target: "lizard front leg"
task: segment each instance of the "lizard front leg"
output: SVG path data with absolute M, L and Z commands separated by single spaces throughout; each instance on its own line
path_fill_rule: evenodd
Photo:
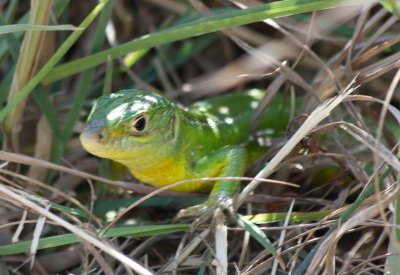
M 214 152 L 198 161 L 194 167 L 194 172 L 199 178 L 204 177 L 224 177 L 243 176 L 246 166 L 246 150 L 241 146 L 227 146 Z M 233 212 L 233 207 L 236 195 L 240 186 L 240 181 L 232 180 L 216 180 L 214 184 L 211 192 L 207 201 L 201 204 L 184 209 L 179 212 L 176 218 L 179 219 L 190 217 L 199 217 L 203 220 L 209 218 L 217 208 L 219 208 Z

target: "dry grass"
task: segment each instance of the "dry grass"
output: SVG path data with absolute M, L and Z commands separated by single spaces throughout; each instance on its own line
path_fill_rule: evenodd
M 399 19 L 378 3 L 369 2 L 363 6 L 352 6 L 263 21 L 144 50 L 132 61 L 125 55 L 77 75 L 60 76 L 43 80 L 29 98 L 4 120 L 0 169 L 0 274 L 193 274 L 379 274 L 400 269 L 399 199 L 400 157 L 400 82 Z M 243 179 L 243 188 L 238 197 L 238 212 L 257 224 L 256 228 L 238 216 L 239 222 L 224 220 L 223 213 L 217 211 L 211 224 L 202 224 L 192 231 L 189 224 L 173 224 L 172 219 L 179 209 L 203 199 L 202 195 L 171 192 L 166 188 L 157 190 L 139 183 L 115 164 L 89 156 L 80 146 L 78 137 L 93 100 L 109 89 L 115 91 L 133 86 L 161 93 L 183 104 L 189 104 L 197 99 L 237 90 L 258 87 L 268 92 L 254 114 L 254 124 L 277 94 L 286 98 L 292 117 L 286 134 L 272 139 L 264 157 Z M 218 8 L 242 9 L 261 4 L 256 1 L 153 1 L 118 1 L 113 2 L 112 14 L 106 7 L 102 17 L 85 32 L 62 59 L 63 64 L 118 45 L 145 34 L 153 33 L 196 15 L 208 16 Z M 12 99 L 53 55 L 42 51 L 33 57 L 26 45 L 34 38 L 36 48 L 46 45 L 52 53 L 67 36 L 64 32 L 30 32 L 29 36 L 9 34 L 0 41 L 0 75 L 0 104 Z M 59 15 L 53 5 L 34 22 L 78 25 L 94 7 L 90 1 L 71 1 Z M 31 7 L 27 4 L 14 5 L 19 1 L 2 1 L 4 25 L 16 23 Z M 15 42 L 22 47 L 18 56 L 9 45 Z M 97 26 L 106 26 L 105 43 Z M 24 60 L 30 65 L 21 71 Z M 19 64 L 14 74 L 14 64 Z M 62 79 L 53 83 L 51 79 Z

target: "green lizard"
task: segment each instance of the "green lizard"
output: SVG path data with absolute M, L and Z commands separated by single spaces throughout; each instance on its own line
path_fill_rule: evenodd
M 182 108 L 164 97 L 157 94 L 136 90 L 124 90 L 98 99 L 89 116 L 87 125 L 80 137 L 83 147 L 89 152 L 97 156 L 110 159 L 124 164 L 137 179 L 154 186 L 162 187 L 182 180 L 211 177 L 243 176 L 247 167 L 265 151 L 252 140 L 250 131 L 253 112 L 263 96 L 263 91 L 256 89 L 232 93 L 197 102 L 186 108 Z M 201 215 L 219 207 L 231 209 L 240 184 L 237 180 L 218 180 L 214 182 L 197 181 L 189 182 L 170 188 L 176 191 L 212 191 L 208 199 L 205 203 L 182 210 L 178 215 L 180 217 Z M 287 124 L 288 114 L 283 102 L 275 102 L 260 119 L 257 129 L 265 129 L 276 134 L 282 134 Z

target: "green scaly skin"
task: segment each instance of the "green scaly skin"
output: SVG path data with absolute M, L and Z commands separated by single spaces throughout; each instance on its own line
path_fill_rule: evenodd
M 183 180 L 210 177 L 242 176 L 249 164 L 264 151 L 250 139 L 250 132 L 252 113 L 263 96 L 262 90 L 253 89 L 243 92 L 232 93 L 197 102 L 187 108 L 181 108 L 171 101 L 157 94 L 136 90 L 124 90 L 98 99 L 89 116 L 87 125 L 80 137 L 83 147 L 89 152 L 97 156 L 110 159 L 124 164 L 135 177 L 148 184 L 161 187 Z M 170 189 L 177 191 L 211 191 L 209 198 L 205 203 L 182 210 L 177 217 L 198 216 L 208 213 L 217 208 L 232 209 L 234 198 L 240 186 L 238 181 L 228 180 L 218 180 L 214 182 L 197 181 L 185 183 Z M 287 123 L 288 115 L 284 102 L 274 102 L 261 119 L 257 129 L 266 129 L 274 135 L 281 135 Z

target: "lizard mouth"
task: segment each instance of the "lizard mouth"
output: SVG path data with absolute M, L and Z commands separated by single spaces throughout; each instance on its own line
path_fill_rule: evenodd
M 104 134 L 100 132 L 96 132 L 88 131 L 86 129 L 81 133 L 80 138 L 81 143 L 85 150 L 86 150 L 90 153 L 96 155 L 100 157 L 106 157 L 106 158 L 111 154 L 117 150 L 117 146 L 110 146 L 109 142 L 107 142 Z
M 124 145 L 124 138 L 113 138 L 112 141 L 106 139 L 102 140 L 99 136 L 101 134 L 91 133 L 85 131 L 81 133 L 80 138 L 81 143 L 85 150 L 94 155 L 99 157 L 111 159 L 116 160 L 123 154 L 134 149 L 141 147 L 141 145 L 137 146 L 128 146 Z

